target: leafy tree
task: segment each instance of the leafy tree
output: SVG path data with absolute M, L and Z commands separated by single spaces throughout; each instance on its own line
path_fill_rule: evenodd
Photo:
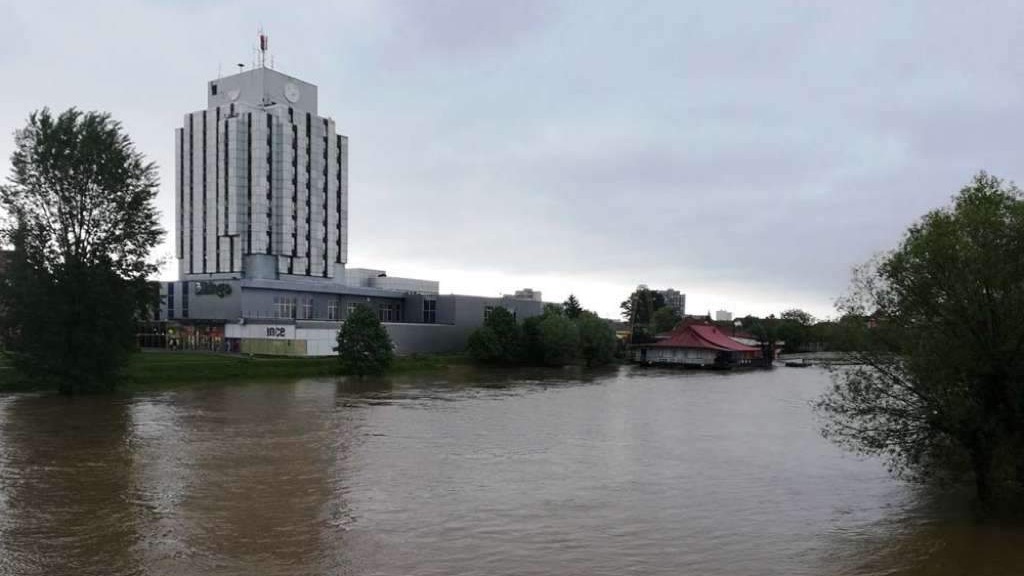
M 794 352 L 805 350 L 807 346 L 813 339 L 813 327 L 815 320 L 813 316 L 801 309 L 789 309 L 780 314 L 778 326 L 778 335 L 785 343 L 786 351 Z
M 561 313 L 553 313 L 539 316 L 533 316 L 524 320 L 521 331 L 522 339 L 521 347 L 522 361 L 528 365 L 539 366 L 544 364 L 544 345 L 541 339 L 540 325 L 547 317 L 552 316 L 558 317 Z
M 815 320 L 813 316 L 807 312 L 800 309 L 790 309 L 782 312 L 780 315 L 781 320 L 795 323 L 801 326 L 809 327 L 815 323 Z
M 652 324 L 652 328 L 655 333 L 671 332 L 682 319 L 674 309 L 668 306 L 663 306 L 653 313 Z
M 470 335 L 467 342 L 467 354 L 473 359 L 478 362 L 485 363 L 499 363 L 505 355 L 500 341 L 494 330 L 488 327 L 484 326 L 473 331 Z
M 107 114 L 70 109 L 55 116 L 47 108 L 31 114 L 25 127 L 15 133 L 15 149 L 11 157 L 12 172 L 7 186 L 0 187 L 0 205 L 9 216 L 0 224 L 0 240 L 12 244 L 16 252 L 0 285 L 0 329 L 17 368 L 28 378 L 56 384 L 62 393 L 103 391 L 113 389 L 119 372 L 135 346 L 135 322 L 152 300 L 145 278 L 158 269 L 148 256 L 163 236 L 154 204 L 158 183 L 155 165 L 146 161 L 119 124 Z
M 745 324 L 758 341 L 760 346 L 762 359 L 769 367 L 774 360 L 778 342 L 782 339 L 780 333 L 780 322 L 774 315 L 770 315 L 766 318 L 749 317 L 744 320 L 750 324 Z
M 579 317 L 583 310 L 574 294 L 570 294 L 566 301 L 563 304 L 564 314 L 570 319 L 575 319 Z
M 470 336 L 467 350 L 470 356 L 480 362 L 488 363 L 507 364 L 515 363 L 522 358 L 521 339 L 521 332 L 512 313 L 502 307 L 496 307 L 489 314 L 482 327 L 473 332 Z
M 659 309 L 665 306 L 664 296 L 658 292 L 641 285 L 633 292 L 627 300 L 623 301 L 620 305 L 623 317 L 626 321 L 644 326 L 650 325 L 653 319 L 654 313 Z
M 580 342 L 579 330 L 574 322 L 562 316 L 547 316 L 539 324 L 540 339 L 543 349 L 544 364 L 552 366 L 563 366 L 574 362 L 577 358 Z
M 608 364 L 614 357 L 618 343 L 613 329 L 607 322 L 591 312 L 583 312 L 576 321 L 579 337 L 579 355 L 588 367 Z
M 349 315 L 337 333 L 337 345 L 334 349 L 338 356 L 342 373 L 361 376 L 384 373 L 393 361 L 393 346 L 389 335 L 372 309 L 364 305 L 358 305 Z
M 909 229 L 898 248 L 857 271 L 851 292 L 841 303 L 849 327 L 857 327 L 855 365 L 835 372 L 833 385 L 816 406 L 827 419 L 825 434 L 838 443 L 861 452 L 886 456 L 894 472 L 918 479 L 955 478 L 960 471 L 972 476 L 979 499 L 989 502 L 996 487 L 1024 482 L 1024 324 L 1018 320 L 1024 315 L 1024 203 L 1020 190 L 982 172 L 954 198 L 952 206 L 929 213 Z

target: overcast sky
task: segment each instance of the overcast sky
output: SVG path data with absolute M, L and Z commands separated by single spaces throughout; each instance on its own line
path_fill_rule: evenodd
M 1019 182 L 1022 73 L 1019 49 L 1024 11 L 1010 2 L 778 2 L 393 0 L 312 3 L 179 1 L 58 3 L 0 0 L 0 131 L 0 173 L 9 174 L 10 135 L 36 107 L 108 110 L 125 125 L 141 150 L 159 164 L 162 181 L 159 203 L 168 232 L 173 231 L 173 132 L 185 113 L 205 108 L 205 82 L 251 61 L 258 25 L 267 29 L 276 69 L 318 85 L 320 114 L 333 117 L 350 140 L 350 267 L 384 268 L 392 275 L 439 279 L 443 292 L 491 295 L 530 285 L 554 301 L 576 292 L 583 305 L 610 317 L 637 283 L 687 292 L 689 313 L 720 309 L 761 315 L 796 306 L 826 317 L 848 284 L 850 267 L 897 243 L 904 229 L 925 211 L 943 204 L 980 169 Z M 169 239 L 160 255 L 172 256 Z

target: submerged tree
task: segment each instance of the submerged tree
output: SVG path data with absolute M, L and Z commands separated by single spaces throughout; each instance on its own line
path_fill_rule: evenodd
M 482 363 L 503 364 L 511 364 L 520 360 L 522 355 L 521 342 L 521 331 L 513 314 L 505 308 L 495 307 L 487 316 L 482 327 L 474 331 L 469 338 L 467 348 L 468 354 L 475 360 Z
M 654 333 L 662 333 L 672 331 L 679 323 L 682 319 L 674 309 L 668 306 L 664 306 L 655 311 L 652 318 L 652 329 Z
M 538 326 L 540 340 L 543 350 L 543 364 L 550 366 L 562 366 L 573 363 L 578 357 L 580 340 L 578 327 L 573 321 L 563 316 L 549 315 L 544 318 Z
M 389 335 L 372 309 L 365 305 L 357 305 L 339 329 L 337 336 L 337 345 L 334 349 L 338 356 L 342 373 L 361 376 L 383 373 L 393 362 L 393 346 Z
M 16 132 L 9 185 L 0 187 L 0 205 L 8 214 L 0 226 L 1 238 L 14 246 L 14 256 L 0 285 L 0 328 L 16 367 L 28 378 L 56 384 L 63 393 L 111 390 L 129 353 L 135 348 L 135 321 L 149 306 L 152 295 L 145 279 L 158 268 L 148 257 L 163 235 L 154 204 L 158 183 L 155 165 L 146 161 L 119 124 L 107 114 L 71 109 L 55 116 L 47 108 L 31 114 L 26 127 Z
M 584 311 L 576 321 L 579 337 L 579 354 L 585 365 L 589 367 L 604 365 L 613 360 L 618 342 L 614 331 L 607 321 L 602 319 L 592 312 Z
M 951 207 L 931 212 L 909 229 L 898 248 L 857 271 L 851 294 L 840 303 L 849 327 L 856 326 L 854 366 L 837 370 L 831 390 L 818 401 L 818 408 L 826 418 L 825 435 L 860 452 L 885 456 L 895 472 L 919 479 L 972 477 L 980 500 L 988 501 L 997 487 L 1024 483 L 1024 324 L 1018 320 L 1024 315 L 1024 199 L 1018 189 L 982 172 L 955 197 Z

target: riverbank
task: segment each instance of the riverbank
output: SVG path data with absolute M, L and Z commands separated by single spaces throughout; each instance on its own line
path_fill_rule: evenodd
M 133 356 L 124 372 L 124 380 L 118 390 L 138 390 L 162 387 L 198 385 L 221 382 L 329 377 L 338 376 L 338 360 L 334 357 L 308 358 L 260 357 L 194 352 L 162 352 L 142 352 Z M 458 355 L 414 355 L 397 357 L 387 373 L 391 374 L 425 372 L 443 370 L 451 366 L 467 364 L 468 360 Z M 0 392 L 34 391 L 40 389 L 19 376 L 4 358 L 0 355 Z

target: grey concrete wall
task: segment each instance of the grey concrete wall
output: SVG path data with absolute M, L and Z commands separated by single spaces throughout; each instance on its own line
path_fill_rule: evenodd
M 538 301 L 522 300 L 506 297 L 486 297 L 455 295 L 447 296 L 454 300 L 454 323 L 459 326 L 476 328 L 483 324 L 486 307 L 504 307 L 515 315 L 520 323 L 528 317 L 539 315 L 543 312 L 543 303 Z
M 467 335 L 465 331 L 456 326 L 440 324 L 403 324 L 385 323 L 384 325 L 392 340 L 396 354 L 402 355 L 415 354 L 461 353 L 465 349 Z
M 196 286 L 199 282 L 184 281 L 174 282 L 174 313 L 173 317 L 168 317 L 168 311 L 169 303 L 167 298 L 162 298 L 161 307 L 161 319 L 184 319 L 183 313 L 184 307 L 184 291 L 188 291 L 189 310 L 188 319 L 193 320 L 237 320 L 241 314 L 242 295 L 238 281 L 225 280 L 211 281 L 211 284 L 228 286 L 231 294 L 210 294 L 196 295 Z M 161 283 L 161 296 L 169 297 L 168 283 Z
M 277 279 L 278 275 L 278 259 L 275 255 L 259 254 L 249 254 L 243 256 L 243 268 L 245 277 L 249 279 Z
M 246 71 L 207 82 L 207 104 L 209 108 L 228 105 L 233 102 L 248 104 L 254 106 L 260 106 L 265 103 L 274 103 L 295 108 L 304 112 L 317 113 L 317 86 L 268 68 L 252 68 Z M 291 83 L 299 90 L 299 100 L 293 104 L 284 97 L 284 86 Z M 238 93 L 237 100 L 230 99 L 231 93 L 237 89 Z M 217 95 L 212 94 L 212 85 L 217 85 Z

